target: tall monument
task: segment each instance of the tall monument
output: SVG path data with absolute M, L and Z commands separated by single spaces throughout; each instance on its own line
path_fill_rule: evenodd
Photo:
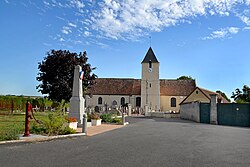
M 151 47 L 150 47 L 143 60 L 141 64 L 142 64 L 142 70 L 141 89 L 141 107 L 143 107 L 146 111 L 146 107 L 147 108 L 152 111 L 159 111 L 160 109 L 160 89 L 159 70 L 159 63 Z
M 83 123 L 84 105 L 85 101 L 83 97 L 82 82 L 81 76 L 82 67 L 80 65 L 76 65 L 78 66 L 75 66 L 74 73 L 73 90 L 71 99 L 70 100 L 70 104 L 69 117 L 74 117 L 78 120 L 78 124 L 82 124 Z

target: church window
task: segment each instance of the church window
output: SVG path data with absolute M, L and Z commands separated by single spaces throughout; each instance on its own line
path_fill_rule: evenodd
M 113 106 L 117 105 L 117 101 L 114 100 L 112 103 L 112 105 L 115 105 Z
M 176 107 L 176 98 L 172 97 L 174 98 L 171 98 L 171 107 Z
M 150 82 L 150 86 L 151 88 L 151 84 Z
M 152 68 L 152 63 L 150 59 L 149 64 L 149 68 Z
M 141 97 L 136 97 L 136 107 L 140 107 L 141 105 Z
M 196 94 L 198 94 L 199 93 L 197 89 Z
M 102 104 L 102 97 L 99 97 L 98 100 L 98 104 Z
M 121 99 L 121 105 L 124 105 L 125 103 L 125 98 L 123 96 Z

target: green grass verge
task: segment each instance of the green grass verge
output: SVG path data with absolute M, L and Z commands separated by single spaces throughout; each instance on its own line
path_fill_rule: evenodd
M 16 114 L 16 113 L 12 115 L 5 115 L 1 113 L 0 116 L 0 141 L 9 140 L 14 140 L 18 139 L 18 135 L 21 134 L 23 134 L 25 129 L 25 114 Z M 35 115 L 36 119 L 40 120 L 44 120 L 48 119 L 48 113 L 40 112 L 36 112 Z M 32 125 L 32 124 L 36 122 L 34 121 L 36 120 L 32 119 L 31 120 L 30 129 Z

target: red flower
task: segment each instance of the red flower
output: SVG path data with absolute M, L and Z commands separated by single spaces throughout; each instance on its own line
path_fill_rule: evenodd
M 77 119 L 74 117 L 68 117 L 70 118 L 66 118 L 66 119 L 68 123 L 73 122 L 77 122 Z

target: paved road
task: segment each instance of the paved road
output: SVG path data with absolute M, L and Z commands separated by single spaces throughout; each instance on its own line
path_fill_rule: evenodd
M 19 166 L 24 167 L 33 167 L 37 166 L 42 167 L 56 166 L 100 167 L 98 166 L 109 167 L 117 167 L 128 166 L 132 167 L 139 166 L 157 167 L 161 166 L 186 167 L 190 166 L 195 167 L 211 166 L 226 167 L 250 166 L 250 128 L 243 128 L 223 126 L 218 126 L 194 123 L 176 119 L 168 119 L 128 118 L 131 124 L 128 126 L 91 137 L 80 137 L 36 143 L 16 144 L 0 145 L 0 166 L 7 167 L 14 167 Z

